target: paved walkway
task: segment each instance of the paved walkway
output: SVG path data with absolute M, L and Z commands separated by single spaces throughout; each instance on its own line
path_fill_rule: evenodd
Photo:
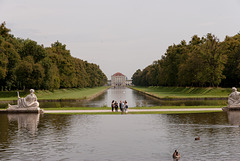
M 200 108 L 196 109 L 128 109 L 128 112 L 147 112 L 164 111 L 222 111 L 222 109 L 220 108 Z M 113 112 L 110 110 L 44 110 L 44 113 L 94 113 L 109 112 Z

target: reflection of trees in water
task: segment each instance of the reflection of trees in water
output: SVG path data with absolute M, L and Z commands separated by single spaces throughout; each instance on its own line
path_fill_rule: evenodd
M 235 127 L 229 127 L 228 120 L 226 113 L 222 112 L 218 112 L 216 113 L 204 113 L 178 114 L 156 115 L 158 118 L 160 126 L 165 125 L 161 128 L 165 136 L 167 136 L 166 140 L 171 146 L 172 144 L 171 151 L 177 149 L 182 152 L 184 151 L 188 153 L 194 153 L 198 152 L 199 156 L 206 155 L 206 152 L 209 151 L 209 155 L 214 155 L 213 148 L 219 153 L 221 150 L 221 146 L 218 145 L 227 144 L 226 146 L 233 144 L 235 139 L 228 141 L 226 137 L 232 135 L 239 136 L 239 129 Z M 195 137 L 200 136 L 200 141 L 195 141 Z M 193 158 L 192 160 L 197 160 Z M 238 134 L 235 132 L 238 131 Z
M 43 117 L 41 117 L 40 123 L 38 128 L 40 132 L 43 131 L 44 131 L 44 133 L 54 138 L 55 139 L 63 138 L 69 135 L 67 134 L 70 133 L 73 126 L 85 126 L 94 121 L 97 116 L 79 115 L 59 114 L 44 114 Z M 77 116 L 77 120 L 76 118 Z
M 218 144 L 218 142 L 226 142 L 226 144 L 230 145 L 235 143 L 231 141 L 228 142 L 224 140 L 226 136 L 234 135 L 237 136 L 239 135 L 239 129 L 234 127 L 230 127 L 228 123 L 228 118 L 225 112 L 218 112 L 216 113 L 209 113 L 187 114 L 167 115 L 167 122 L 165 125 L 167 126 L 166 130 L 169 135 L 173 135 L 170 133 L 176 132 L 178 136 L 182 136 L 185 138 L 172 138 L 168 140 L 173 144 L 177 143 L 179 140 L 177 139 L 184 140 L 183 143 L 187 140 L 192 147 L 194 149 L 194 138 L 198 136 L 199 136 L 201 141 L 203 145 L 208 145 L 207 149 L 218 149 L 220 148 Z M 198 149 L 195 149 L 195 150 L 192 151 L 196 151 Z
M 53 115 L 44 114 L 42 118 L 41 119 L 39 127 L 39 131 L 43 130 L 47 130 L 52 134 L 56 134 L 58 135 L 64 133 L 68 128 L 70 124 L 71 120 L 71 115 L 67 115 L 61 114 L 63 115 L 59 115 L 51 114 Z
M 226 100 L 161 100 L 161 105 L 166 106 L 198 106 L 202 105 L 201 106 L 205 105 L 207 106 L 214 105 L 212 106 L 221 105 L 226 105 L 226 103 L 227 105 Z
M 136 107 L 140 107 L 141 103 L 142 102 L 136 101 Z
M 206 136 L 211 136 L 218 135 L 219 131 L 221 134 L 221 130 L 229 130 L 228 128 L 224 129 L 228 124 L 228 119 L 226 113 L 220 112 L 216 112 L 218 113 L 201 113 L 181 114 L 171 114 L 165 115 L 165 121 L 164 125 L 166 126 L 166 131 L 171 134 L 174 130 L 177 133 L 181 133 L 181 135 L 188 137 L 191 139 L 202 134 Z M 222 128 L 217 128 L 220 127 Z
M 218 112 L 216 113 L 196 113 L 182 114 L 168 115 L 168 116 L 170 123 L 192 124 L 209 125 L 221 125 L 226 124 L 227 120 L 227 117 L 225 113 L 222 113 Z
M 11 133 L 11 129 L 10 131 L 9 126 L 7 115 L 8 114 L 0 114 L 0 149 L 4 149 L 8 147 L 10 142 L 9 133 Z
M 138 107 L 148 107 L 148 102 L 144 100 L 140 100 L 142 101 L 136 101 L 135 103 L 137 108 Z

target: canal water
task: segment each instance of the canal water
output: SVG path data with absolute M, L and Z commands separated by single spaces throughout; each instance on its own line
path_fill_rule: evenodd
M 40 106 L 41 108 L 56 107 L 111 107 L 111 104 L 112 100 L 116 100 L 118 102 L 127 100 L 129 107 L 139 107 L 146 106 L 144 107 L 157 106 L 194 106 L 207 105 L 211 106 L 218 105 L 225 105 L 227 104 L 227 100 L 177 100 L 173 101 L 165 100 L 160 100 L 143 94 L 137 91 L 133 90 L 129 88 L 110 88 L 105 92 L 101 95 L 89 101 L 76 101 L 78 102 L 72 101 L 68 101 L 58 102 L 60 101 L 52 102 L 40 102 Z M 0 107 L 6 107 L 8 103 L 0 103 Z
M 54 160 L 99 161 L 147 161 L 161 161 L 172 160 L 172 154 L 176 148 L 181 154 L 181 160 L 187 161 L 224 160 L 238 160 L 240 152 L 239 146 L 240 142 L 240 112 L 234 112 L 228 113 L 222 112 L 216 113 L 186 114 L 180 114 L 124 115 L 82 115 L 36 114 L 0 114 L 0 160 L 40 160 Z M 105 106 L 110 107 L 112 100 L 127 100 L 130 107 L 143 106 L 178 105 L 186 106 L 193 105 L 222 105 L 225 101 L 218 100 L 212 101 L 161 101 L 142 94 L 128 88 L 111 88 L 102 95 L 90 101 L 84 102 L 40 102 L 40 107 L 59 107 L 82 106 L 100 107 Z M 199 136 L 200 140 L 194 141 Z
M 129 161 L 163 161 L 172 160 L 172 154 L 177 148 L 181 155 L 181 160 L 186 161 L 204 161 L 209 160 L 214 161 L 225 160 L 238 160 L 240 152 L 240 130 L 239 123 L 240 113 L 236 112 L 230 113 L 220 112 L 218 113 L 184 114 L 121 115 L 68 115 L 46 114 L 42 115 L 36 114 L 0 114 L 0 160 L 22 160 L 26 161 L 35 160 L 46 160 L 53 161 L 57 160 L 90 161 Z M 201 140 L 194 140 L 199 136 Z

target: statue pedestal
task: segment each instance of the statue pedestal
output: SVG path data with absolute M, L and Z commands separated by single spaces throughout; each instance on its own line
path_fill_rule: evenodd
M 17 108 L 11 107 L 5 110 L 7 111 L 5 112 L 10 113 L 44 113 L 44 111 L 38 107 L 24 108 Z
M 240 111 L 240 105 L 236 106 L 231 106 L 223 107 L 222 110 L 226 112 L 229 111 Z

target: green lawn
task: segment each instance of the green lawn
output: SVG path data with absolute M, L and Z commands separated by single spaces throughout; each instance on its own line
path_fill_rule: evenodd
M 223 112 L 221 111 L 216 111 L 212 110 L 214 111 L 154 111 L 140 112 L 130 112 L 127 114 L 179 114 L 194 113 L 204 113 L 219 112 Z
M 223 112 L 221 111 L 214 111 L 216 110 L 211 111 L 207 110 L 209 111 L 152 111 L 136 112 L 129 112 L 126 114 L 179 114 L 196 113 L 204 113 L 219 112 Z M 88 113 L 74 112 L 72 113 L 50 113 L 53 114 L 57 114 L 74 115 L 121 115 L 121 112 L 94 112 Z M 125 114 L 126 113 L 122 114 L 125 115 Z
M 223 112 L 218 110 L 214 110 L 208 111 L 210 110 L 202 111 L 191 111 L 191 109 L 211 108 L 222 108 L 222 106 L 155 106 L 153 107 L 133 107 L 129 109 L 189 109 L 189 111 L 138 111 L 129 111 L 128 114 L 174 114 L 193 113 L 201 113 L 218 112 Z M 119 112 L 79 112 L 74 112 L 74 110 L 108 110 L 111 111 L 111 107 L 65 107 L 63 108 L 41 108 L 45 111 L 52 110 L 56 110 L 56 111 L 56 113 L 50 113 L 53 114 L 74 114 L 79 115 L 77 114 L 92 115 L 120 115 L 121 113 L 119 109 Z M 59 110 L 73 110 L 71 113 L 58 113 L 57 111 L 61 111 Z M 5 108 L 0 108 L 1 109 L 7 109 Z
M 157 86 L 143 87 L 135 86 L 130 88 L 153 95 L 160 98 L 170 98 L 168 99 L 177 98 L 223 98 L 221 97 L 227 98 L 228 96 L 231 92 L 232 91 L 231 88 L 214 88 L 208 87 L 210 88 L 191 87 L 161 87 Z
M 101 92 L 102 92 L 110 87 L 107 86 L 101 86 L 103 87 L 87 88 L 76 88 L 64 89 L 60 89 L 52 91 L 46 90 L 36 90 L 35 93 L 37 96 L 39 100 L 55 100 L 74 99 L 88 99 Z M 0 101 L 9 100 L 17 100 L 17 92 L 15 91 L 6 92 L 4 91 L 5 92 L 0 92 Z M 20 91 L 20 97 L 25 97 L 25 96 L 30 93 L 27 91 Z
M 2 91 L 4 92 L 0 92 L 0 101 L 11 100 L 17 100 L 17 91 Z M 19 91 L 21 97 L 24 96 L 28 95 L 27 94 L 27 93 L 23 91 Z
M 190 109 L 207 108 L 221 108 L 224 106 L 220 106 L 221 105 L 217 106 L 160 106 L 144 107 L 130 107 L 130 109 Z M 42 108 L 40 109 L 49 110 L 111 110 L 111 107 L 61 107 L 57 108 Z M 6 109 L 7 107 L 5 108 L 0 108 L 1 109 Z
M 224 106 L 154 106 L 152 107 L 132 107 L 129 109 L 190 109 L 207 108 L 221 108 Z M 64 107 L 62 108 L 42 108 L 45 110 L 111 110 L 111 107 Z

